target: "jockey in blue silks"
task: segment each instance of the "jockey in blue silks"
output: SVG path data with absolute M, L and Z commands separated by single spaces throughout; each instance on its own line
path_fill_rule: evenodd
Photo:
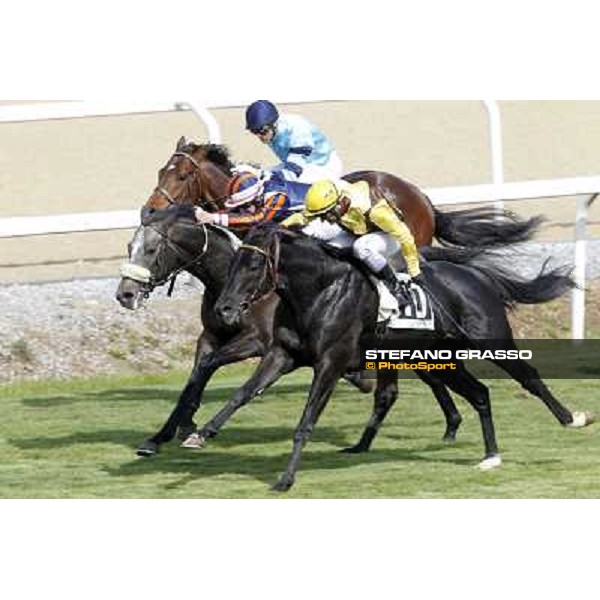
M 284 179 L 303 183 L 311 183 L 323 179 L 339 180 L 343 173 L 343 165 L 337 153 L 329 140 L 317 127 L 302 116 L 289 114 L 280 114 L 277 108 L 271 101 L 259 100 L 250 105 L 246 111 L 246 128 L 271 148 L 281 163 L 271 170 L 281 173 Z
M 229 196 L 225 203 L 226 210 L 215 213 L 209 213 L 200 208 L 196 208 L 196 220 L 201 223 L 211 223 L 223 226 L 239 232 L 245 232 L 260 222 L 267 221 L 281 222 L 304 208 L 304 198 L 311 185 L 295 183 L 284 180 L 279 172 L 270 173 L 246 167 L 247 170 L 238 171 L 229 184 Z

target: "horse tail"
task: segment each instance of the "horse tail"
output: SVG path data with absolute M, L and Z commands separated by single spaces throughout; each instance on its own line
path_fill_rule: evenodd
M 461 265 L 469 264 L 485 252 L 485 248 L 471 247 L 467 248 L 463 247 L 447 246 L 426 246 L 419 248 L 419 252 L 424 259 L 429 262 L 444 261 Z
M 507 308 L 512 309 L 518 304 L 539 304 L 551 301 L 560 297 L 577 286 L 571 275 L 572 269 L 567 266 L 559 267 L 551 270 L 547 270 L 549 259 L 544 262 L 538 275 L 532 279 L 528 280 L 518 278 L 514 274 L 500 268 L 496 265 L 477 264 L 475 268 L 484 273 L 491 281 L 495 289 L 499 292 L 504 304 Z
M 543 221 L 543 217 L 534 217 L 527 220 L 523 220 L 515 214 L 506 210 L 498 211 L 493 208 L 485 207 L 447 212 L 443 212 L 434 208 L 435 222 L 435 230 L 434 235 L 443 245 L 466 246 L 495 247 L 524 242 L 532 238 Z

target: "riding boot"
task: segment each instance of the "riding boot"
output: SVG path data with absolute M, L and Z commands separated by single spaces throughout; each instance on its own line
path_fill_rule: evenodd
M 397 299 L 400 309 L 410 304 L 410 296 L 407 285 L 398 280 L 392 268 L 387 264 L 377 275 L 387 286 L 393 296 Z

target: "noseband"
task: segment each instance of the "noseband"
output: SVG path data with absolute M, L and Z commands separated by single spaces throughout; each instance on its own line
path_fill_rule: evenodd
M 204 239 L 204 244 L 200 253 L 190 259 L 189 253 L 185 252 L 164 233 L 152 225 L 147 226 L 155 231 L 162 239 L 166 246 L 178 255 L 185 262 L 182 266 L 173 272 L 159 280 L 156 279 L 149 269 L 130 263 L 124 264 L 121 269 L 121 275 L 122 277 L 131 279 L 141 284 L 145 296 L 148 297 L 156 287 L 159 287 L 170 281 L 171 283 L 168 296 L 170 297 L 177 277 L 181 272 L 186 270 L 198 263 L 208 251 L 208 230 L 206 225 L 202 224 Z

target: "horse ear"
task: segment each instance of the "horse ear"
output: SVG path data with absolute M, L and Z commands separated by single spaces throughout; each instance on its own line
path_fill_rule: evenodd
M 182 151 L 183 149 L 187 144 L 187 140 L 185 136 L 183 136 L 178 140 L 176 151 Z

